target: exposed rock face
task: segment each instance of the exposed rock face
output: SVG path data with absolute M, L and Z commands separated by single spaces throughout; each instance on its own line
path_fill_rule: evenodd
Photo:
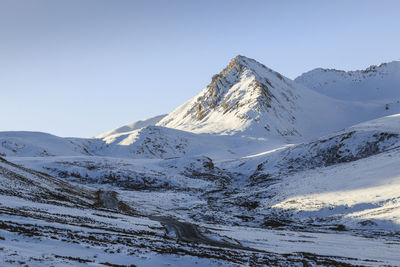
M 193 107 L 187 115 L 192 114 L 193 109 L 198 111 L 197 115 L 198 115 L 197 119 L 201 121 L 214 110 L 222 110 L 223 114 L 232 113 L 245 120 L 246 116 L 240 111 L 242 107 L 250 106 L 259 112 L 272 107 L 272 101 L 277 99 L 269 89 L 275 88 L 267 78 L 263 79 L 257 75 L 256 71 L 251 68 L 247 62 L 253 60 L 240 56 L 236 56 L 222 72 L 213 76 L 211 82 L 206 88 L 204 95 L 198 98 L 198 102 Z M 249 79 L 253 80 L 248 85 L 247 92 L 244 93 L 246 97 L 238 98 L 240 97 L 234 97 L 230 89 L 243 80 L 243 79 Z M 257 63 L 263 68 L 272 72 L 263 65 Z

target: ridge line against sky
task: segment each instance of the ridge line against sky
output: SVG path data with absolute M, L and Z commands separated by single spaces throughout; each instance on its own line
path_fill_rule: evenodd
M 62 136 L 91 137 L 133 121 L 167 113 L 201 91 L 210 81 L 212 76 L 222 70 L 235 55 L 240 54 L 254 59 L 292 79 L 303 73 L 318 67 L 346 70 L 364 69 L 372 65 L 399 59 L 400 36 L 398 32 L 400 25 L 400 1 L 152 1 L 129 1 L 77 0 L 61 1 L 39 0 L 35 1 L 3 0 L 0 4 L 0 74 L 0 88 L 3 101 L 1 106 L 0 131 L 15 130 L 42 131 Z

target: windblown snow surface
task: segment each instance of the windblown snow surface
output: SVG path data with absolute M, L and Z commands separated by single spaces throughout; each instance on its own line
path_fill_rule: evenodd
M 397 62 L 373 66 L 364 71 L 347 72 L 318 69 L 305 74 L 293 81 L 249 58 L 237 56 L 211 82 L 201 93 L 169 114 L 126 125 L 91 139 L 59 137 L 44 133 L 30 132 L 0 132 L 0 266 L 303 266 L 400 266 L 400 116 L 396 100 L 400 98 Z

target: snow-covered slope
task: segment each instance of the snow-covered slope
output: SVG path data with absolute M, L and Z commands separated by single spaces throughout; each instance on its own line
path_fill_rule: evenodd
M 45 203 L 64 202 L 64 205 L 76 207 L 93 203 L 94 199 L 94 192 L 85 188 L 70 184 L 67 182 L 56 179 L 48 175 L 30 170 L 19 166 L 0 158 L 0 197 L 9 196 L 15 197 L 36 202 Z
M 301 84 L 322 94 L 338 99 L 350 101 L 379 102 L 377 103 L 389 104 L 388 109 L 392 105 L 398 104 L 400 100 L 400 61 L 394 61 L 371 66 L 365 70 L 349 71 L 347 72 L 339 70 L 318 68 L 303 74 L 295 79 L 295 82 Z
M 153 126 L 157 124 L 160 120 L 164 118 L 167 114 L 162 114 L 164 115 L 160 115 L 146 119 L 133 122 L 120 127 L 97 136 L 95 137 L 101 139 L 107 137 L 111 135 L 129 132 L 140 129 L 141 128 L 149 126 Z
M 310 219 L 332 221 L 345 225 L 348 229 L 367 228 L 372 229 L 399 230 L 400 222 L 400 173 L 398 167 L 400 163 L 400 150 L 398 146 L 392 150 L 387 150 L 381 153 L 353 162 L 339 164 L 299 173 L 287 177 L 284 184 L 280 182 L 280 186 L 272 186 L 271 190 L 279 191 L 279 196 L 267 204 L 270 208 L 292 212 L 306 221 Z
M 246 157 L 236 163 L 238 167 L 230 166 L 225 168 L 240 169 L 243 173 L 247 173 L 256 182 L 285 176 L 291 173 L 353 161 L 371 156 L 389 150 L 400 147 L 400 114 L 394 115 L 370 121 L 359 124 L 306 143 L 302 143 L 281 148 L 281 149 L 269 151 L 253 156 Z
M 59 137 L 45 133 L 37 132 L 0 132 L 0 156 L 35 157 L 74 156 L 108 156 L 113 157 L 142 158 L 163 158 L 181 156 L 185 154 L 188 143 L 188 136 L 193 138 L 193 134 L 177 130 L 154 126 L 147 126 L 138 130 L 110 135 L 102 139 L 64 138 Z
M 272 224 L 269 220 L 273 220 L 275 225 L 284 225 L 289 222 L 297 222 L 301 220 L 309 227 L 330 227 L 334 224 L 342 224 L 350 228 L 357 229 L 365 227 L 369 229 L 385 229 L 390 231 L 394 229 L 400 229 L 400 195 L 398 190 L 400 182 L 400 173 L 397 167 L 400 162 L 400 114 L 398 114 L 356 125 L 310 142 L 281 148 L 235 161 L 227 161 L 217 165 L 222 169 L 236 170 L 236 176 L 248 182 L 246 186 L 242 186 L 240 192 L 231 195 L 229 200 L 224 198 L 224 203 L 246 203 L 247 212 L 237 204 L 236 208 L 230 207 L 232 214 L 244 214 L 252 219 L 246 219 L 249 224 Z M 226 220 L 235 220 L 224 213 Z M 217 202 L 214 206 L 224 205 Z
M 184 132 L 156 126 L 149 126 L 125 133 L 121 133 L 108 136 L 102 139 L 106 143 L 106 147 L 103 147 L 99 153 L 105 155 L 119 155 L 122 157 L 141 157 L 146 158 L 150 157 L 161 158 L 166 158 L 180 156 L 184 155 L 188 144 L 188 137 L 192 134 Z

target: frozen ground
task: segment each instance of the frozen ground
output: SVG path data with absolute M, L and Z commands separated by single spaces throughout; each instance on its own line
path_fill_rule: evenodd
M 239 248 L 228 248 L 176 240 L 176 234 L 168 234 L 168 228 L 164 228 L 159 222 L 143 215 L 138 211 L 128 208 L 105 209 L 97 202 L 95 192 L 81 187 L 82 193 L 79 206 L 70 207 L 71 202 L 60 195 L 56 198 L 34 191 L 21 197 L 13 196 L 13 192 L 2 186 L 1 189 L 3 193 L 0 200 L 1 219 L 0 238 L 0 262 L 2 266 L 26 265 L 31 266 L 76 266 L 85 265 L 102 266 L 106 265 L 117 266 L 121 265 L 156 266 L 254 266 L 254 264 L 291 265 L 301 266 L 305 263 L 326 265 L 333 264 L 352 264 L 377 266 L 386 264 L 395 265 L 400 264 L 398 257 L 400 242 L 391 238 L 371 238 L 361 237 L 345 232 L 322 233 L 306 231 L 272 230 L 252 227 L 199 224 L 198 229 L 206 236 L 212 239 L 237 244 Z M 3 177 L 39 182 L 43 177 L 39 174 L 2 163 Z M 34 199 L 37 192 L 42 198 Z M 11 170 L 5 175 L 5 169 Z M 16 171 L 20 176 L 16 178 Z M 332 247 L 338 248 L 332 251 Z

